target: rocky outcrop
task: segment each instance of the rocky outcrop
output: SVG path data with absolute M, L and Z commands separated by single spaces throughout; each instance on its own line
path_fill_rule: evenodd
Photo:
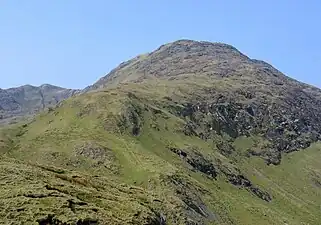
M 242 187 L 246 189 L 251 192 L 258 197 L 263 200 L 269 202 L 273 199 L 272 198 L 269 193 L 260 189 L 252 184 L 252 182 L 242 175 L 238 174 L 239 175 L 231 174 L 228 173 L 226 174 L 230 183 L 236 186 Z
M 266 62 L 249 58 L 232 46 L 226 44 L 187 40 L 179 40 L 172 43 L 166 44 L 152 52 L 123 63 L 93 85 L 89 87 L 86 91 L 115 86 L 121 83 L 136 82 L 142 82 L 157 78 L 163 80 L 179 80 L 183 82 L 188 78 L 193 79 L 201 76 L 214 87 L 204 85 L 203 88 L 191 87 L 194 91 L 184 97 L 176 98 L 177 108 L 174 103 L 169 110 L 186 119 L 186 125 L 183 131 L 186 135 L 194 135 L 204 139 L 213 139 L 213 134 L 220 135 L 226 134 L 233 139 L 241 136 L 260 135 L 269 140 L 271 144 L 261 151 L 261 155 L 270 164 L 280 164 L 280 153 L 285 153 L 303 149 L 320 139 L 321 129 L 321 91 L 318 89 L 290 78 L 282 73 Z M 229 146 L 218 146 L 227 155 L 234 150 Z M 167 100 L 172 101 L 174 96 L 168 96 Z
M 167 176 L 164 180 L 165 182 L 172 186 L 176 194 L 182 202 L 184 209 L 184 213 L 186 218 L 184 224 L 191 224 L 195 225 L 208 224 L 205 222 L 215 221 L 217 218 L 214 212 L 209 209 L 202 199 L 201 195 L 206 193 L 206 190 L 199 187 L 195 186 L 190 182 L 186 179 L 178 174 L 173 174 L 175 175 Z
M 90 218 L 80 219 L 75 222 L 64 222 L 57 218 L 56 218 L 54 214 L 50 214 L 46 216 L 45 216 L 42 218 L 36 220 L 36 222 L 40 225 L 74 225 L 72 224 L 81 225 L 97 225 L 99 224 L 99 220 Z
M 210 139 L 217 135 L 227 135 L 233 139 L 242 136 L 258 135 L 264 137 L 270 141 L 270 145 L 265 147 L 267 148 L 259 153 L 253 153 L 253 155 L 259 155 L 265 158 L 268 163 L 279 164 L 282 151 L 286 153 L 309 147 L 313 143 L 320 140 L 321 128 L 321 111 L 317 109 L 321 106 L 321 100 L 315 99 L 305 94 L 296 92 L 292 96 L 282 100 L 278 103 L 258 101 L 245 102 L 229 99 L 222 102 L 218 99 L 210 102 L 205 101 L 186 104 L 184 108 L 177 112 L 178 115 L 186 119 L 186 125 L 183 132 L 187 135 L 196 135 L 203 139 Z M 220 142 L 216 144 L 223 154 L 227 155 L 234 151 L 232 146 L 225 142 Z
M 78 156 L 82 156 L 91 159 L 95 161 L 99 164 L 103 163 L 106 161 L 115 161 L 114 156 L 111 149 L 109 149 L 94 142 L 84 142 L 86 143 L 79 144 L 75 146 L 75 154 Z
M 265 201 L 270 202 L 272 199 L 271 195 L 267 192 L 258 188 L 247 178 L 242 174 L 238 168 L 232 166 L 228 167 L 229 166 L 224 165 L 219 161 L 215 163 L 211 162 L 211 160 L 205 158 L 200 152 L 193 149 L 186 150 L 173 147 L 169 147 L 169 150 L 178 155 L 181 159 L 185 161 L 191 166 L 194 171 L 200 172 L 206 175 L 210 178 L 216 178 L 219 174 L 226 177 L 228 182 L 237 187 L 243 188 L 247 190 L 255 195 L 261 199 Z
M 170 150 L 179 156 L 185 161 L 195 170 L 207 175 L 210 178 L 216 178 L 217 174 L 216 170 L 213 164 L 208 160 L 204 158 L 202 154 L 196 151 L 191 152 L 193 153 L 188 153 L 185 151 L 184 150 L 173 147 L 169 147 Z
M 136 100 L 134 95 L 131 94 L 129 95 L 130 99 L 126 104 L 124 107 L 123 111 L 118 120 L 117 125 L 117 126 L 122 134 L 123 133 L 127 131 L 130 131 L 131 135 L 136 136 L 140 134 L 144 122 L 143 113 L 143 108 Z

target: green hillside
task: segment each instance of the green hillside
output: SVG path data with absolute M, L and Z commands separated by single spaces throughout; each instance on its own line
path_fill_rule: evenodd
M 1 128 L 0 137 L 0 224 L 81 225 L 99 224 L 192 225 L 214 224 L 221 225 L 319 225 L 321 220 L 321 146 L 319 142 L 321 131 L 321 90 L 291 79 L 266 63 L 250 59 L 231 46 L 215 43 L 182 40 L 161 47 L 153 52 L 123 63 L 108 75 L 78 94 L 39 114 L 33 120 Z
M 260 136 L 238 137 L 232 144 L 237 150 L 227 157 L 222 154 L 216 146 L 220 140 L 203 140 L 197 136 L 184 134 L 185 120 L 175 115 L 175 109 L 179 109 L 189 95 L 189 84 L 170 83 L 126 85 L 113 89 L 97 91 L 68 99 L 60 106 L 43 113 L 29 124 L 23 124 L 1 133 L 1 156 L 1 203 L 0 216 L 2 224 L 201 224 L 318 224 L 321 219 L 320 209 L 321 179 L 320 154 L 321 146 L 316 144 L 305 150 L 285 155 L 279 166 L 267 165 L 261 157 L 248 157 L 247 149 L 253 147 L 257 141 L 262 142 Z M 170 98 L 181 98 L 181 102 L 174 103 Z

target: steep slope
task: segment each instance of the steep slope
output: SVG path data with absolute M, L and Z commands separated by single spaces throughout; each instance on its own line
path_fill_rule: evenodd
M 53 106 L 59 102 L 77 93 L 77 90 L 66 89 L 51 85 L 45 84 L 38 87 L 27 85 L 16 88 L 4 89 L 6 90 L 0 89 L 0 118 L 2 122 L 6 119 L 9 119 L 13 117 L 30 115 L 40 111 L 48 107 Z
M 211 138 L 214 130 L 217 134 L 226 133 L 232 138 L 240 136 L 253 134 L 265 137 L 269 142 L 258 152 L 250 151 L 249 154 L 260 155 L 270 163 L 276 164 L 280 162 L 281 152 L 289 152 L 308 147 L 312 143 L 320 139 L 321 127 L 321 90 L 299 82 L 286 76 L 265 62 L 248 58 L 232 46 L 220 43 L 199 42 L 188 40 L 180 40 L 160 47 L 155 51 L 144 56 L 140 56 L 122 64 L 93 85 L 84 90 L 88 91 L 103 88 L 113 87 L 123 83 L 134 82 L 138 83 L 168 81 L 177 80 L 178 83 L 187 82 L 194 82 L 198 85 L 191 88 L 190 95 L 185 96 L 184 106 L 180 110 L 179 115 L 189 119 L 187 129 L 193 129 L 187 132 L 195 133 L 196 128 L 201 130 L 197 135 L 204 139 Z
M 320 133 L 320 90 L 298 82 L 285 76 L 266 63 L 250 59 L 229 45 L 182 40 L 163 46 L 154 52 L 123 64 L 97 83 L 85 90 L 83 94 L 71 97 L 57 106 L 38 115 L 32 122 L 0 129 L 0 204 L 0 224 L 144 224 L 149 225 L 182 224 L 194 225 L 209 224 L 276 224 L 318 224 L 321 219 L 320 209 L 321 181 L 321 146 L 318 142 Z

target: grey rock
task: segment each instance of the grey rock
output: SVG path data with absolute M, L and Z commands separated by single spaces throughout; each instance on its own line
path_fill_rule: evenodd
M 8 122 L 11 119 L 15 117 L 29 116 L 41 111 L 49 107 L 53 107 L 54 106 L 63 100 L 72 96 L 80 92 L 77 90 L 67 89 L 47 84 L 45 84 L 38 87 L 27 85 L 15 88 L 4 89 L 0 89 L 0 123 Z

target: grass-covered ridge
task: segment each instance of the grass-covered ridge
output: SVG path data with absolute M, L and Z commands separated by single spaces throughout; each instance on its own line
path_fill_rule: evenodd
M 250 152 L 266 151 L 271 142 L 262 136 L 249 134 L 233 138 L 229 132 L 232 127 L 215 120 L 216 111 L 202 111 L 203 104 L 199 104 L 200 110 L 195 110 L 188 104 L 209 101 L 203 97 L 215 84 L 215 90 L 223 93 L 233 89 L 226 78 L 211 83 L 206 77 L 199 76 L 185 81 L 179 80 L 163 80 L 151 81 L 147 84 L 124 84 L 114 88 L 96 91 L 73 97 L 39 115 L 30 123 L 15 125 L 0 131 L 0 150 L 1 154 L 0 167 L 0 224 L 216 224 L 318 224 L 321 219 L 320 209 L 321 181 L 321 146 L 317 143 L 304 150 L 288 154 L 282 152 L 280 165 L 267 164 L 266 155 L 254 155 Z M 224 132 L 218 134 L 215 130 L 215 124 Z M 235 109 L 218 106 L 222 111 Z

